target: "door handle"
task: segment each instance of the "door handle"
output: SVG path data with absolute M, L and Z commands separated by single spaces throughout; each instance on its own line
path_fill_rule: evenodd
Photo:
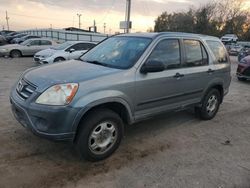
M 211 73 L 215 72 L 215 70 L 209 69 L 208 69 L 207 73 Z
M 177 78 L 185 77 L 184 76 L 184 74 L 177 73 L 172 77 Z

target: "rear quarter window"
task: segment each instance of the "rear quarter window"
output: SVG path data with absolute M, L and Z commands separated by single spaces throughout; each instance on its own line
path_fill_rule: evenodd
M 223 45 L 224 44 L 219 43 L 221 42 L 215 41 L 206 41 L 209 47 L 213 53 L 216 59 L 216 63 L 226 63 L 228 62 L 227 53 Z

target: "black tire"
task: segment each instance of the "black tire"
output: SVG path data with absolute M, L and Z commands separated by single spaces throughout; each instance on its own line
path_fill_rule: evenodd
M 237 77 L 239 81 L 246 81 L 246 78 L 238 77 Z
M 58 57 L 56 58 L 55 58 L 54 62 L 59 62 L 64 61 L 66 60 L 62 57 Z
M 13 50 L 10 52 L 10 56 L 13 58 L 18 58 L 22 56 L 21 52 L 18 50 Z
M 196 115 L 200 118 L 204 120 L 210 120 L 214 118 L 217 113 L 218 112 L 221 101 L 221 97 L 220 92 L 216 89 L 211 89 L 205 96 L 202 102 L 202 103 L 201 107 L 196 107 L 195 109 Z M 214 102 L 211 101 L 213 101 L 213 97 L 215 97 L 214 100 Z
M 93 111 L 83 120 L 79 126 L 81 126 L 79 131 L 77 135 L 76 144 L 76 148 L 83 158 L 89 161 L 97 161 L 102 160 L 110 156 L 119 146 L 123 136 L 123 122 L 118 114 L 108 109 L 98 109 Z M 110 135 L 113 139 L 109 140 L 110 138 L 106 135 Z M 112 130 L 114 126 L 115 130 L 111 133 L 111 128 Z M 105 151 L 101 151 L 103 148 L 107 147 Z M 105 125 L 106 129 L 101 126 Z M 109 141 L 114 143 L 108 143 Z M 106 143 L 106 145 L 105 144 L 102 143 Z M 97 149 L 92 149 L 95 148 Z

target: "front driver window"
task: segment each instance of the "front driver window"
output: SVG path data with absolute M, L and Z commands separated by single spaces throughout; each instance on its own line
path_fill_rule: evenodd
M 163 63 L 165 65 L 165 69 L 172 69 L 180 67 L 181 60 L 180 51 L 180 47 L 179 40 L 177 39 L 165 39 L 167 40 L 163 40 L 158 43 L 150 55 L 147 61 L 148 62 L 154 62 L 154 61 Z
M 34 40 L 36 41 L 32 41 L 30 44 L 30 46 L 35 46 L 40 45 L 40 44 L 39 40 Z

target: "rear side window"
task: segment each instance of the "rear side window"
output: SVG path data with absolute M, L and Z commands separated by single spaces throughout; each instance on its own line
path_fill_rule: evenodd
M 180 67 L 181 60 L 180 51 L 180 47 L 179 40 L 177 39 L 165 39 L 167 40 L 163 40 L 158 43 L 150 55 L 147 61 L 147 62 L 152 61 L 156 61 L 161 62 L 165 65 L 165 69 L 169 69 L 178 68 Z
M 221 43 L 217 41 L 207 41 L 207 43 L 214 55 L 216 59 L 217 63 L 227 63 L 228 61 L 227 57 L 227 53 L 225 49 Z
M 186 60 L 183 66 L 186 67 L 193 67 L 207 65 L 208 63 L 208 56 L 206 51 L 204 47 L 199 41 L 195 40 L 184 40 L 184 47 L 186 54 Z
M 41 40 L 41 45 L 52 45 L 51 41 L 43 40 Z

